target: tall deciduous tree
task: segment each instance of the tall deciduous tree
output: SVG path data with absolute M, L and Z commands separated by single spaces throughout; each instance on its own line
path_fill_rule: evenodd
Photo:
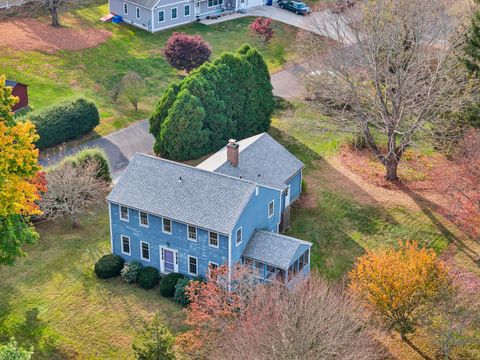
M 394 249 L 387 249 L 374 252 L 369 251 L 357 261 L 355 268 L 350 273 L 350 289 L 355 296 L 362 300 L 377 314 L 386 321 L 389 326 L 400 333 L 403 339 L 408 334 L 413 332 L 418 322 L 419 316 L 424 309 L 444 291 L 450 287 L 450 278 L 446 266 L 438 260 L 434 251 L 421 248 L 414 242 L 408 242 L 401 245 L 398 250 Z
M 158 313 L 145 327 L 132 346 L 136 359 L 141 360 L 174 360 L 177 358 L 173 349 L 174 339 L 167 327 L 162 323 Z
M 134 107 L 135 111 L 138 111 L 138 104 L 140 100 L 145 93 L 146 89 L 146 84 L 142 77 L 136 72 L 130 71 L 123 77 L 120 86 L 120 95 L 126 100 Z
M 179 33 L 175 32 L 169 38 L 163 50 L 163 54 L 170 65 L 177 69 L 189 72 L 209 60 L 211 52 L 210 46 L 204 41 L 200 35 L 188 35 L 184 33 Z
M 449 2 L 445 0 L 426 1 L 422 0 L 377 0 L 357 2 L 354 11 L 339 15 L 335 23 L 318 20 L 315 25 L 319 31 L 339 40 L 341 44 L 330 47 L 325 53 L 324 38 L 313 34 L 304 42 L 313 56 L 314 72 L 306 77 L 309 87 L 316 96 L 316 103 L 333 115 L 335 119 L 346 124 L 345 130 L 364 136 L 366 144 L 376 157 L 385 167 L 387 180 L 398 180 L 397 169 L 404 152 L 422 137 L 430 136 L 430 132 L 436 128 L 439 122 L 450 120 L 442 114 L 460 112 L 472 102 L 471 96 L 478 88 L 478 83 L 467 77 L 458 57 L 458 50 L 463 38 L 454 32 L 461 22 L 449 14 Z
M 40 192 L 46 190 L 39 171 L 38 160 L 38 151 L 33 144 L 38 138 L 33 125 L 27 121 L 14 122 L 11 107 L 19 100 L 11 95 L 11 88 L 5 86 L 5 77 L 0 75 L 0 264 L 12 264 L 16 258 L 23 255 L 22 246 L 26 244 L 32 244 L 37 240 L 38 235 L 29 222 L 29 216 L 41 214 L 37 204 L 41 196 Z

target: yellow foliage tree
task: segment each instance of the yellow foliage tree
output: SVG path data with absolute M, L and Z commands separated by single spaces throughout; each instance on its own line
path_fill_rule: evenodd
M 441 292 L 449 289 L 451 285 L 447 267 L 438 258 L 432 249 L 419 248 L 416 242 L 407 242 L 400 245 L 398 249 L 387 249 L 373 252 L 369 251 L 363 256 L 358 259 L 355 268 L 349 273 L 350 281 L 349 288 L 352 293 L 386 321 L 391 328 L 399 332 L 403 339 L 408 334 L 414 332 L 417 324 L 418 316 L 424 307 L 439 296 Z
M 14 121 L 12 107 L 19 99 L 11 95 L 11 87 L 5 86 L 5 77 L 0 74 L 0 264 L 12 264 L 15 258 L 22 255 L 21 246 L 27 243 L 33 243 L 38 236 L 27 220 L 29 216 L 41 214 L 37 204 L 42 191 L 46 190 L 45 185 L 41 178 L 40 168 L 38 164 L 38 151 L 33 143 L 38 139 L 33 123 L 26 121 Z

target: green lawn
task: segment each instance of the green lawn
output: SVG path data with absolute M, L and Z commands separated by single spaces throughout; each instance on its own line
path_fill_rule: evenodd
M 270 69 L 275 70 L 279 68 L 287 61 L 296 56 L 290 46 L 295 43 L 296 29 L 277 22 L 276 34 L 271 43 L 266 46 L 250 35 L 248 27 L 252 20 L 250 17 L 227 21 L 216 25 L 208 26 L 197 23 L 153 34 L 124 24 L 101 23 L 98 19 L 108 12 L 108 4 L 91 6 L 63 15 L 61 19 L 65 26 L 81 26 L 87 28 L 93 27 L 112 31 L 112 37 L 104 43 L 94 48 L 77 51 L 61 51 L 51 54 L 40 52 L 24 52 L 0 47 L 0 73 L 5 73 L 9 78 L 29 84 L 29 100 L 34 109 L 39 109 L 65 98 L 76 96 L 84 96 L 96 101 L 101 113 L 101 123 L 95 131 L 103 135 L 125 126 L 134 121 L 147 117 L 165 87 L 172 81 L 179 78 L 178 73 L 166 63 L 161 54 L 161 49 L 172 32 L 177 31 L 200 35 L 211 45 L 214 58 L 225 51 L 232 51 L 247 42 L 259 48 L 264 55 Z M 123 75 L 132 70 L 138 72 L 147 81 L 148 93 L 140 105 L 140 111 L 136 114 L 126 102 L 113 102 L 110 95 L 112 87 L 117 84 Z

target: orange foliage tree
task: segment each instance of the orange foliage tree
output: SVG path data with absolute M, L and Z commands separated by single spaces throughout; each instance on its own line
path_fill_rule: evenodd
M 11 95 L 11 88 L 5 85 L 5 77 L 0 75 L 0 264 L 12 264 L 15 258 L 24 254 L 21 249 L 22 245 L 35 242 L 38 236 L 28 220 L 29 216 L 41 214 L 38 204 L 42 191 L 46 191 L 46 185 L 38 163 L 38 151 L 33 143 L 38 139 L 33 123 L 26 121 L 15 121 L 11 109 L 19 99 Z
M 387 249 L 373 252 L 369 251 L 363 256 L 359 258 L 354 269 L 349 274 L 350 280 L 349 289 L 356 297 L 360 299 L 378 315 L 386 321 L 390 328 L 398 331 L 403 339 L 408 334 L 414 332 L 420 315 L 423 309 L 440 295 L 444 291 L 449 290 L 451 282 L 447 267 L 439 260 L 433 250 L 418 247 L 416 242 L 407 242 L 400 245 L 398 249 Z

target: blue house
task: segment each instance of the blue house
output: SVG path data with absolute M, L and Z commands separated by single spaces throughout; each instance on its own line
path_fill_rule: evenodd
M 109 204 L 112 252 L 122 257 L 127 261 L 138 260 L 145 266 L 157 267 L 162 274 L 177 272 L 191 276 L 205 276 L 209 270 L 225 264 L 229 266 L 240 263 L 253 268 L 257 276 L 263 280 L 280 282 L 288 285 L 308 275 L 310 270 L 310 251 L 311 243 L 279 234 L 289 226 L 290 205 L 300 197 L 303 164 L 265 132 L 238 142 L 230 140 L 229 144 L 196 167 L 144 154 L 136 154 L 107 198 Z

